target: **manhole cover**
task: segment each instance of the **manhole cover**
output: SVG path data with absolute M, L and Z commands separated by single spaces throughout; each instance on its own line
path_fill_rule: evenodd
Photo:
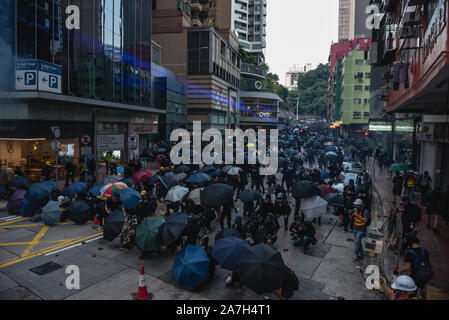
M 49 262 L 42 265 L 29 269 L 32 272 L 40 276 L 45 275 L 62 268 L 62 265 L 60 265 L 54 262 Z

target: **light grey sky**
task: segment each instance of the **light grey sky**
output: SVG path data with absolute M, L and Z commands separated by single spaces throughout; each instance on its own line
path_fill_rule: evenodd
M 296 64 L 303 65 L 307 63 L 311 63 L 315 66 L 321 63 L 327 63 L 329 54 L 330 46 L 332 41 L 338 42 L 338 0 L 267 0 L 267 37 L 266 60 L 271 72 L 277 74 L 280 80 L 280 84 L 284 85 L 285 81 L 285 74 L 292 65 Z

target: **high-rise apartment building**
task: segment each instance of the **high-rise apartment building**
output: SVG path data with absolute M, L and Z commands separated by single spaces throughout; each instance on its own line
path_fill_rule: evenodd
M 351 40 L 355 38 L 362 38 L 371 36 L 371 31 L 366 26 L 366 22 L 368 15 L 366 12 L 367 7 L 369 6 L 370 0 L 339 0 L 339 23 L 338 38 L 339 42 L 342 41 L 347 41 Z
M 285 81 L 285 87 L 290 90 L 296 90 L 298 81 L 299 74 L 308 72 L 312 70 L 313 70 L 313 65 L 310 63 L 308 63 L 304 65 L 293 65 L 286 74 Z

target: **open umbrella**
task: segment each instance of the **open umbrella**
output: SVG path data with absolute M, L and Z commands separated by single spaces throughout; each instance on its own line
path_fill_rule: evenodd
M 105 186 L 103 185 L 97 185 L 93 187 L 87 192 L 90 193 L 95 196 L 100 196 L 101 194 L 101 189 Z
M 112 197 L 114 193 L 120 190 L 128 188 L 128 186 L 122 182 L 114 182 L 116 183 L 111 183 L 104 186 L 101 190 L 101 196 L 104 197 L 108 198 Z
M 321 195 L 321 191 L 317 186 L 312 183 L 308 181 L 302 181 L 295 183 L 292 187 L 292 193 L 293 197 L 298 198 L 309 198 L 315 195 Z
M 75 201 L 70 204 L 68 211 L 67 217 L 74 222 L 78 224 L 83 224 L 90 220 L 93 216 L 93 213 L 90 207 L 87 202 L 83 201 Z
M 135 173 L 132 177 L 133 180 L 137 183 L 144 182 L 148 180 L 148 178 L 152 176 L 153 175 L 153 171 L 148 169 L 144 169 Z
M 136 245 L 140 250 L 143 253 L 153 252 L 158 251 L 159 247 L 157 243 L 157 239 L 160 227 L 165 223 L 163 217 L 159 217 L 155 216 L 156 217 L 148 217 L 137 227 L 136 232 L 136 236 L 135 241 Z
M 39 200 L 38 201 L 32 200 L 33 201 L 28 200 L 25 196 L 22 200 L 19 209 L 20 215 L 24 216 L 25 217 L 30 217 L 40 210 L 41 206 L 41 204 Z
M 25 198 L 30 201 L 30 203 L 34 201 L 39 201 L 46 196 L 50 195 L 53 189 L 56 188 L 56 184 L 52 182 L 48 181 L 44 181 L 33 185 L 27 191 Z
M 328 146 L 323 149 L 327 152 L 338 152 L 338 148 L 335 146 Z
M 210 207 L 215 207 L 223 205 L 229 203 L 233 198 L 234 192 L 232 187 L 228 185 L 224 184 L 216 183 L 218 184 L 212 184 L 206 187 L 201 193 L 200 197 L 203 204 Z
M 20 214 L 20 208 L 22 201 L 22 200 L 25 196 L 26 192 L 26 190 L 18 189 L 20 190 L 17 190 L 9 197 L 7 205 L 7 212 L 11 214 L 18 215 Z
M 291 149 L 284 150 L 284 152 L 283 153 L 289 156 L 296 155 L 298 152 L 298 150 L 293 149 L 289 148 Z
M 303 199 L 301 202 L 301 209 L 300 207 L 301 212 L 305 215 L 305 217 L 312 219 L 314 218 L 318 218 L 322 215 L 326 213 L 327 211 L 328 202 L 320 197 L 319 196 L 315 196 L 309 199 Z
M 179 182 L 183 180 L 187 177 L 187 174 L 185 173 L 177 173 L 179 174 L 175 174 L 173 177 L 174 180 L 178 182 Z
M 217 169 L 214 171 L 209 173 L 210 176 L 214 178 L 215 177 L 219 176 L 221 173 L 221 169 L 217 168 L 219 169 Z
M 188 173 L 192 170 L 191 169 L 189 166 L 185 165 L 181 165 L 177 167 L 176 167 L 174 171 L 177 174 L 184 173 Z
M 79 193 L 84 190 L 87 189 L 87 184 L 83 182 L 75 182 L 65 188 L 64 191 L 64 195 L 69 196 L 69 197 Z
M 160 162 L 161 161 L 165 159 L 166 157 L 162 154 L 158 154 L 155 158 L 155 160 Z
M 272 247 L 265 244 L 260 244 L 248 248 L 244 248 L 236 264 L 235 268 L 238 273 L 243 284 L 258 294 L 262 294 L 267 292 L 271 292 L 275 290 L 280 289 L 284 280 L 287 275 L 287 270 L 280 253 Z
M 133 187 L 136 183 L 136 181 L 135 181 L 131 178 L 126 178 L 120 181 L 124 183 L 130 188 Z
M 239 199 L 244 202 L 256 201 L 262 198 L 262 195 L 254 190 L 244 190 L 239 193 L 238 198 Z
M 198 173 L 195 173 L 186 178 L 184 181 L 188 183 L 203 183 L 211 180 L 212 178 L 211 176 L 205 173 L 200 172 L 196 172 Z
M 333 193 L 332 194 L 328 194 L 324 196 L 324 200 L 326 200 L 327 201 L 329 206 L 338 207 L 344 208 L 344 198 L 343 194 Z
M 124 215 L 123 211 L 119 208 L 118 208 L 112 212 L 109 216 L 105 218 L 103 230 L 103 238 L 109 241 L 113 240 L 120 234 L 123 227 L 124 221 Z
M 393 163 L 388 169 L 388 171 L 404 171 L 409 170 L 409 168 L 406 164 L 402 163 Z
M 5 185 L 0 185 L 0 199 L 3 199 L 8 193 L 7 189 Z
M 165 148 L 160 148 L 156 150 L 157 155 L 158 154 L 162 154 L 167 152 L 167 149 Z
M 323 180 L 330 179 L 330 175 L 325 171 L 324 171 L 322 172 L 321 173 L 320 178 Z
M 10 187 L 22 187 L 27 186 L 28 182 L 28 180 L 24 177 L 15 177 L 7 183 L 7 186 Z
M 204 173 L 209 173 L 214 171 L 217 169 L 213 166 L 211 165 L 207 165 L 205 166 L 199 170 L 199 172 Z
M 225 228 L 215 235 L 215 240 L 216 242 L 221 239 L 229 237 L 232 237 L 242 239 L 241 235 L 240 234 L 236 229 L 231 229 Z
M 118 194 L 120 198 L 121 202 L 125 208 L 126 209 L 131 209 L 136 207 L 139 202 L 142 198 L 139 192 L 135 190 L 130 188 L 126 188 L 118 191 Z
M 200 205 L 201 203 L 201 197 L 200 199 L 201 191 L 204 189 L 202 188 L 197 188 L 193 190 L 192 190 L 187 197 L 187 198 L 192 200 L 196 205 Z
M 172 171 L 167 172 L 164 176 L 169 177 L 174 177 L 176 174 Z
M 109 176 L 103 179 L 103 183 L 104 185 L 113 183 L 121 181 L 123 178 L 123 177 L 116 175 L 111 175 L 113 176 Z
M 159 239 L 161 244 L 167 245 L 177 240 L 181 236 L 187 225 L 187 213 L 175 213 L 165 219 L 165 223 L 160 227 L 159 232 Z
M 144 183 L 150 185 L 154 185 L 161 180 L 159 180 L 159 175 L 157 174 L 152 176 Z
M 234 237 L 228 237 L 218 240 L 215 244 L 212 253 L 212 255 L 217 261 L 220 266 L 224 269 L 234 271 L 236 263 L 240 256 L 242 252 L 245 248 L 249 248 L 248 242 L 242 239 Z
M 279 167 L 283 167 L 289 164 L 289 160 L 283 157 L 279 157 L 278 160 L 278 165 Z
M 167 191 L 171 189 L 173 187 L 179 184 L 178 183 L 173 177 L 162 176 L 164 177 L 158 176 L 159 181 L 160 181 L 162 186 L 164 186 L 167 190 Z
M 324 156 L 324 161 L 327 162 L 337 161 L 338 159 L 338 155 L 334 152 L 327 152 Z
M 172 271 L 177 282 L 182 286 L 188 289 L 193 290 L 206 280 L 210 261 L 205 251 L 202 247 L 189 244 L 187 247 L 177 254 L 175 260 Z
M 230 165 L 227 165 L 225 166 L 220 170 L 225 173 L 226 173 L 231 169 L 234 167 Z
M 238 175 L 240 171 L 244 171 L 240 168 L 238 167 L 234 167 L 230 169 L 227 172 L 228 175 L 234 175 L 232 176 Z
M 189 189 L 185 187 L 179 186 L 175 186 L 169 190 L 165 198 L 166 201 L 169 201 L 174 203 L 180 201 L 185 195 L 189 193 Z
M 320 189 L 322 197 L 323 196 L 325 196 L 327 194 L 334 193 L 334 192 L 333 188 L 326 184 L 321 184 L 323 185 L 319 185 L 318 188 Z
M 42 209 L 42 220 L 45 224 L 49 226 L 53 226 L 54 225 L 60 221 L 60 210 L 59 203 L 56 201 L 49 201 Z

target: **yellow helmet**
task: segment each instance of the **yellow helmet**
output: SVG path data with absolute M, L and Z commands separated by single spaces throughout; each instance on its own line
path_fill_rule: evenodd
M 51 162 L 50 161 L 46 161 L 45 164 L 46 166 L 50 166 L 51 164 Z
M 161 166 L 160 169 L 162 171 L 166 170 L 164 168 L 164 167 Z
M 144 196 L 148 193 L 146 192 L 148 191 L 145 190 L 141 191 L 140 195 L 141 193 L 141 196 Z

